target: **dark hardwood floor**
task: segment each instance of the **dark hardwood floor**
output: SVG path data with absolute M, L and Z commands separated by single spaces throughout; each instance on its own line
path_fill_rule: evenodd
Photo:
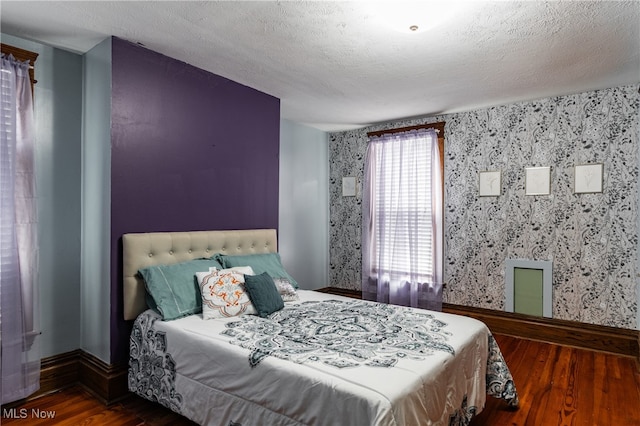
M 79 385 L 75 385 L 69 388 L 39 398 L 10 409 L 3 407 L 1 425 L 28 426 L 48 425 L 63 426 L 74 426 L 78 425 L 89 426 L 140 426 L 144 425 L 155 426 L 195 426 L 195 423 L 157 404 L 133 395 L 119 402 L 106 406 L 93 397 L 89 392 Z
M 509 409 L 503 401 L 489 398 L 484 409 L 472 422 L 472 426 L 504 426 L 508 425 L 531 426 L 640 426 L 640 371 L 634 358 L 544 343 L 500 335 L 495 335 L 514 378 L 521 404 L 518 410 Z M 81 387 L 75 386 L 65 390 L 13 407 L 13 412 L 3 407 L 1 424 L 6 425 L 119 425 L 179 426 L 195 424 L 162 407 L 133 395 L 122 401 L 106 407 Z M 37 415 L 55 414 L 53 419 L 39 419 Z M 19 417 L 24 413 L 26 419 L 9 417 Z
M 520 409 L 511 411 L 499 400 L 488 398 L 485 408 L 472 422 L 472 426 L 516 425 L 529 426 L 549 425 L 558 426 L 640 426 L 640 369 L 634 358 L 505 336 L 495 335 L 513 376 L 520 399 Z

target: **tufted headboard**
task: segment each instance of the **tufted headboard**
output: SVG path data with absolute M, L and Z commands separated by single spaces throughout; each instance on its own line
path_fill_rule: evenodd
M 201 231 L 183 232 L 133 233 L 123 235 L 123 276 L 124 320 L 134 320 L 140 313 L 147 309 L 145 298 L 145 287 L 143 281 L 137 274 L 138 269 L 161 264 L 172 264 L 200 258 L 207 258 L 219 253 L 230 255 L 240 255 L 277 252 L 277 237 L 275 229 L 256 229 L 248 230 Z

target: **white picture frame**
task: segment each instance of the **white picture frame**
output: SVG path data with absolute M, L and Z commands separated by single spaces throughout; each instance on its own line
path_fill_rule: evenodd
M 574 193 L 599 193 L 603 192 L 603 163 L 595 163 L 591 164 L 576 165 L 574 168 Z
M 356 177 L 351 176 L 349 177 L 343 177 L 342 180 L 342 196 L 346 197 L 355 196 L 356 196 Z
M 550 169 L 549 165 L 544 167 L 525 167 L 525 195 L 550 195 L 551 189 Z
M 497 171 L 479 171 L 479 196 L 482 197 L 501 196 L 501 171 Z

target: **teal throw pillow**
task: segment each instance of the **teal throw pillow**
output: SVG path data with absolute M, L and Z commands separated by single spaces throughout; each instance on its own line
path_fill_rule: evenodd
M 259 316 L 264 318 L 273 313 L 284 308 L 284 302 L 273 280 L 269 274 L 265 272 L 258 275 L 245 275 L 245 289 L 249 297 Z
M 138 271 L 145 283 L 146 290 L 153 300 L 153 304 L 147 297 L 148 306 L 160 313 L 164 320 L 170 320 L 202 312 L 202 302 L 200 289 L 195 274 L 199 272 L 207 271 L 212 267 L 223 269 L 219 262 L 213 258 L 200 259 L 168 265 L 159 265 L 143 268 Z
M 266 272 L 273 278 L 286 278 L 292 285 L 295 289 L 299 288 L 298 283 L 287 273 L 282 264 L 278 253 L 266 253 L 264 254 L 240 255 L 223 255 L 219 254 L 213 257 L 216 259 L 222 264 L 224 268 L 229 268 L 239 266 L 251 266 L 255 274 L 259 274 Z

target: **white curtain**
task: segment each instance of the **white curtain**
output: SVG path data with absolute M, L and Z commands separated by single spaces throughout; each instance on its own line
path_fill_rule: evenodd
M 404 132 L 387 134 L 369 139 L 365 165 L 362 236 L 363 267 L 362 288 L 364 299 L 407 306 L 438 310 L 442 309 L 443 255 L 442 226 L 443 222 L 442 176 L 437 134 L 435 129 L 421 129 Z
M 2 404 L 25 398 L 39 389 L 40 355 L 36 337 L 38 336 L 38 300 L 36 290 L 38 257 L 37 234 L 37 217 L 34 166 L 34 145 L 33 102 L 27 63 L 17 61 L 11 56 L 2 55 L 0 79 L 1 84 L 0 179 L 0 337 L 2 393 Z

